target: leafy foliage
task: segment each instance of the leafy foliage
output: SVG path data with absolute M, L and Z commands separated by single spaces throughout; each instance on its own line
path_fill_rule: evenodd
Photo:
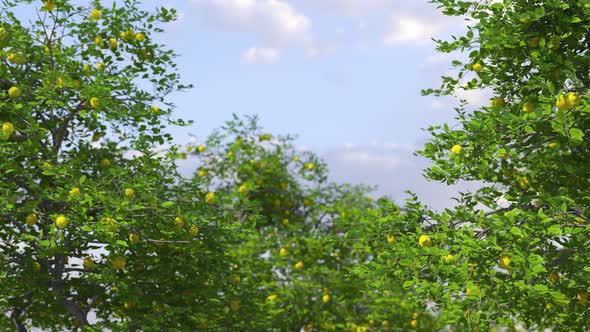
M 42 3 L 20 0 L 0 4 L 0 151 L 4 157 L 0 162 L 0 249 L 3 259 L 0 269 L 0 325 L 3 330 L 27 331 L 28 327 L 90 331 L 276 330 L 416 331 L 512 329 L 582 331 L 590 329 L 588 313 L 589 282 L 588 221 L 589 202 L 588 91 L 590 5 L 585 1 L 472 1 L 434 0 L 445 14 L 462 16 L 471 21 L 466 35 L 437 43 L 439 52 L 466 52 L 469 62 L 452 61 L 458 74 L 443 78 L 441 87 L 423 93 L 444 96 L 459 90 L 483 89 L 494 94 L 490 104 L 468 113 L 462 104 L 457 110 L 456 125 L 431 126 L 432 139 L 419 153 L 434 162 L 424 173 L 431 180 L 452 183 L 462 180 L 482 182 L 480 190 L 460 195 L 457 207 L 435 213 L 413 196 L 402 207 L 384 198 L 374 201 L 367 195 L 370 188 L 329 183 L 325 164 L 315 154 L 295 149 L 293 137 L 272 135 L 263 131 L 255 117 L 234 118 L 202 144 L 189 144 L 185 150 L 172 144 L 166 126 L 187 124 L 172 118 L 168 94 L 191 87 L 182 84 L 174 63 L 175 54 L 153 40 L 164 24 L 176 18 L 175 10 L 160 8 L 148 13 L 135 0 L 116 2 L 108 9 L 96 0 L 91 7 L 80 7 L 67 0 L 47 0 Z M 179 174 L 174 160 L 188 156 L 198 165 L 195 174 L 187 179 Z M 15 14 L 14 7 L 40 11 L 36 20 L 25 25 Z

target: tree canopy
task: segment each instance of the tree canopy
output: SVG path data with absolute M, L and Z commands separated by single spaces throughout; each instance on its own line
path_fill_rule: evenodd
M 491 94 L 490 104 L 469 112 L 461 102 L 454 122 L 429 127 L 432 138 L 419 153 L 433 162 L 425 172 L 426 178 L 451 184 L 461 180 L 481 182 L 481 189 L 459 195 L 456 207 L 434 212 L 413 195 L 403 204 L 386 198 L 372 199 L 369 187 L 330 183 L 327 166 L 313 153 L 296 149 L 293 137 L 264 132 L 256 117 L 234 117 L 204 142 L 176 146 L 166 128 L 190 123 L 173 118 L 169 93 L 191 88 L 181 82 L 175 62 L 176 54 L 157 42 L 157 34 L 177 15 L 173 9 L 159 8 L 149 12 L 135 0 L 115 1 L 107 7 L 98 0 L 82 7 L 69 0 L 12 0 L 0 4 L 0 151 L 4 157 L 0 161 L 0 311 L 0 330 L 163 331 L 226 330 L 356 331 L 521 330 L 587 331 L 590 327 L 588 308 L 590 274 L 588 228 L 590 170 L 588 140 L 590 106 L 588 101 L 590 2 L 583 0 L 557 1 L 504 0 L 500 1 L 432 0 L 446 14 L 468 19 L 466 35 L 437 41 L 437 51 L 457 54 L 455 76 L 443 77 L 440 88 L 423 90 L 424 95 L 449 96 L 460 90 L 483 90 Z M 188 178 L 180 174 L 175 160 L 189 156 L 197 164 L 195 173 Z M 26 23 L 16 13 L 17 7 L 34 16 Z

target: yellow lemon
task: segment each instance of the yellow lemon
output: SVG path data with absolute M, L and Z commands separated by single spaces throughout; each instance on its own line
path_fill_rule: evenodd
M 2 131 L 5 136 L 9 136 L 13 134 L 15 130 L 15 129 L 12 123 L 8 122 L 4 122 L 2 125 Z
M 117 48 L 118 44 L 116 38 L 112 37 L 111 36 L 108 40 L 108 43 L 110 47 L 114 49 Z
M 506 104 L 504 98 L 502 97 L 494 97 L 496 98 L 492 98 L 491 102 L 491 106 L 494 107 L 500 107 L 505 105 Z
M 459 154 L 461 152 L 462 148 L 460 145 L 454 145 L 451 149 L 451 153 L 454 154 Z
M 124 307 L 124 309 L 129 310 L 135 308 L 135 302 L 131 301 L 125 301 L 123 305 Z
M 135 39 L 139 42 L 143 42 L 145 39 L 145 34 L 141 32 L 140 32 L 135 35 Z
M 27 226 L 32 226 L 38 221 L 38 217 L 37 214 L 33 213 L 27 215 L 26 220 L 25 218 Z
M 322 296 L 322 301 L 323 303 L 327 303 L 329 302 L 331 298 L 329 294 L 326 294 Z
M 535 108 L 535 107 L 534 103 L 530 102 L 526 102 L 523 104 L 522 111 L 525 113 L 530 113 L 534 112 Z
M 304 263 L 301 261 L 299 261 L 294 265 L 295 269 L 302 269 L 304 267 Z
M 132 243 L 138 243 L 140 240 L 141 239 L 139 235 L 135 233 L 131 233 L 129 236 L 129 241 Z
M 210 192 L 205 195 L 205 203 L 208 204 L 213 204 L 215 202 L 216 198 L 214 193 Z
M 20 96 L 21 92 L 21 91 L 18 87 L 12 86 L 14 87 L 9 88 L 8 93 L 9 97 L 14 98 Z
M 55 223 L 58 228 L 63 229 L 68 226 L 69 219 L 62 215 L 56 218 Z
M 567 100 L 566 96 L 562 95 L 558 97 L 556 101 L 556 106 L 558 109 L 559 110 L 563 111 L 569 109 L 570 107 L 570 106 Z
M 230 309 L 235 312 L 239 310 L 241 305 L 241 301 L 239 299 L 235 299 L 230 301 Z
M 282 256 L 284 256 L 288 255 L 288 250 L 286 248 L 282 248 L 279 250 L 279 254 Z
M 191 225 L 190 232 L 191 236 L 197 236 L 199 232 L 199 228 L 195 225 L 193 225 L 192 227 Z
M 118 224 L 118 223 L 115 219 L 108 217 L 107 217 L 102 220 L 102 223 L 108 226 L 111 231 L 117 231 L 119 227 Z
M 582 291 L 578 293 L 576 297 L 580 303 L 584 304 L 588 304 L 588 298 L 590 294 L 590 293 L 586 291 Z
M 100 166 L 105 168 L 110 166 L 111 164 L 110 160 L 105 158 L 100 161 Z
M 182 228 L 184 225 L 184 220 L 182 218 L 178 217 L 176 217 L 174 221 L 176 227 L 178 228 Z
M 157 106 L 152 106 L 151 108 L 151 112 L 154 114 L 158 114 L 160 112 L 160 108 Z
M 418 242 L 419 246 L 424 247 L 432 247 L 432 241 L 429 235 L 421 235 L 418 240 Z
M 530 179 L 528 177 L 524 176 L 525 177 L 521 177 L 518 181 L 519 186 L 523 189 L 527 189 L 530 185 Z
M 101 19 L 102 18 L 102 14 L 100 10 L 96 9 L 93 9 L 90 14 L 90 17 L 91 19 L 96 21 Z
M 135 196 L 135 192 L 134 189 L 130 188 L 126 188 L 124 192 L 125 196 L 130 199 Z
M 472 70 L 478 73 L 482 71 L 483 70 L 483 66 L 479 63 L 476 63 L 472 65 Z
M 278 296 L 275 294 L 271 294 L 273 295 L 269 295 L 267 298 L 267 301 L 273 302 L 277 300 Z
M 74 187 L 69 191 L 69 195 L 73 197 L 73 196 L 77 196 L 81 195 L 81 192 L 79 188 L 78 187 Z
M 116 257 L 111 260 L 111 266 L 115 269 L 124 269 L 126 265 L 126 262 L 124 258 L 122 257 Z
M 83 65 L 83 69 L 81 69 L 85 72 L 85 76 L 87 77 L 90 77 L 91 73 L 90 74 L 91 70 L 91 69 L 90 65 L 87 64 Z
M 83 267 L 86 269 L 92 269 L 94 266 L 94 262 L 91 257 L 85 257 L 83 261 Z
M 13 53 L 10 53 L 9 55 L 8 53 L 7 60 L 10 62 L 14 64 L 17 64 L 21 62 L 21 57 L 17 54 Z
M 387 236 L 387 241 L 389 244 L 393 244 L 396 243 L 396 239 L 395 235 L 390 234 L 388 235 Z
M 102 62 L 101 62 L 97 64 L 97 69 L 100 71 L 104 71 L 106 69 L 106 65 Z
M 579 106 L 581 102 L 581 98 L 579 94 L 574 92 L 569 92 L 566 96 L 567 103 L 568 103 L 570 107 L 575 107 Z
M 100 102 L 98 98 L 96 97 L 92 97 L 90 100 L 90 106 L 94 109 L 96 109 L 100 107 Z
M 200 144 L 197 148 L 197 151 L 200 152 L 204 152 L 206 150 L 205 146 L 201 145 Z
M 498 262 L 499 262 L 499 266 L 504 269 L 509 269 L 510 267 L 511 261 L 512 261 L 510 257 L 506 255 L 502 255 L 504 256 L 501 256 Z
M 55 8 L 55 4 L 53 0 L 46 0 L 45 2 L 44 0 L 44 5 L 47 11 L 53 11 Z
M 452 254 L 448 254 L 448 255 L 443 256 L 443 261 L 446 263 L 450 263 L 454 261 L 454 256 Z
M 56 79 L 56 85 L 57 87 L 61 87 L 65 86 L 66 82 L 60 77 Z
M 97 46 L 101 46 L 103 43 L 103 38 L 101 36 L 97 36 L 94 38 L 94 42 Z
M 247 186 L 245 185 L 241 185 L 238 190 L 239 193 L 244 194 L 247 190 Z
M 130 29 L 122 33 L 122 38 L 128 39 L 126 38 L 134 39 L 136 35 L 133 29 Z
M 241 280 L 240 276 L 233 274 L 235 275 L 230 275 L 228 278 L 229 283 L 235 285 L 239 284 Z

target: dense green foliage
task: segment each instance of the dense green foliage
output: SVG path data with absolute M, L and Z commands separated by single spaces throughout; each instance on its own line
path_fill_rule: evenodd
M 587 301 L 590 269 L 587 220 L 590 207 L 590 154 L 587 137 L 590 125 L 588 97 L 590 3 L 586 1 L 504 1 L 500 3 L 467 4 L 453 1 L 438 1 L 449 14 L 469 16 L 475 23 L 466 36 L 450 43 L 440 42 L 439 49 L 445 52 L 457 50 L 468 52 L 470 60 L 455 78 L 447 78 L 439 94 L 447 94 L 456 89 L 487 89 L 495 95 L 489 106 L 468 114 L 459 110 L 460 129 L 431 128 L 434 138 L 421 153 L 432 159 L 435 165 L 426 172 L 431 179 L 452 183 L 459 179 L 483 181 L 488 184 L 476 194 L 465 197 L 461 208 L 440 215 L 441 227 L 447 228 L 444 243 L 459 243 L 463 249 L 459 251 L 463 264 L 473 264 L 467 280 L 477 285 L 481 294 L 476 302 L 462 306 L 461 310 L 471 313 L 462 324 L 472 327 L 479 326 L 523 324 L 527 328 L 538 329 L 551 327 L 555 330 L 587 330 L 590 326 Z M 463 147 L 458 153 L 448 153 L 453 144 Z M 507 267 L 502 268 L 502 256 Z
M 424 92 L 445 97 L 460 89 L 484 89 L 494 94 L 490 105 L 470 112 L 458 107 L 456 124 L 431 127 L 432 138 L 419 153 L 434 162 L 425 172 L 429 179 L 451 184 L 461 180 L 482 182 L 480 191 L 462 194 L 457 207 L 434 213 L 414 196 L 401 207 L 384 198 L 372 200 L 368 188 L 328 183 L 326 166 L 315 154 L 295 149 L 292 137 L 272 135 L 261 130 L 256 118 L 234 118 L 202 144 L 174 147 L 165 127 L 186 124 L 172 118 L 168 93 L 185 89 L 175 69 L 174 54 L 153 41 L 163 24 L 174 19 L 175 11 L 162 8 L 146 13 L 135 0 L 126 0 L 105 9 L 98 0 L 90 7 L 79 7 L 66 0 L 31 1 L 4 1 L 0 7 L 0 153 L 0 250 L 3 258 L 0 271 L 0 331 L 25 331 L 32 326 L 53 331 L 74 330 L 96 331 L 293 330 L 400 331 L 525 329 L 581 332 L 590 329 L 588 306 L 590 272 L 588 231 L 590 165 L 587 135 L 589 126 L 590 4 L 586 1 L 548 1 L 506 0 L 502 2 L 435 0 L 446 14 L 470 19 L 467 35 L 438 43 L 439 52 L 465 52 L 468 63 L 453 62 L 458 70 L 456 77 L 443 77 L 442 87 Z M 199 166 L 189 179 L 179 175 L 174 159 L 188 155 Z M 39 13 L 38 19 L 26 24 L 18 20 L 13 7 Z

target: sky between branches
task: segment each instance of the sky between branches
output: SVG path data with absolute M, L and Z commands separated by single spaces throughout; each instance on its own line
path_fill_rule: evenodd
M 177 61 L 185 82 L 194 84 L 194 89 L 169 96 L 177 106 L 176 117 L 195 120 L 194 126 L 169 129 L 178 144 L 183 144 L 194 138 L 200 141 L 230 118 L 233 112 L 239 115 L 259 115 L 263 127 L 270 133 L 298 135 L 297 146 L 319 153 L 328 163 L 332 180 L 380 186 L 373 196 L 388 195 L 400 202 L 408 196 L 403 192 L 408 189 L 417 192 L 422 200 L 437 209 L 452 205 L 449 199 L 458 189 L 473 188 L 477 186 L 463 184 L 452 190 L 441 184 L 428 183 L 421 177 L 421 171 L 428 163 L 412 155 L 430 136 L 423 128 L 446 122 L 453 126 L 454 109 L 459 99 L 438 99 L 420 96 L 420 89 L 439 87 L 440 76 L 451 72 L 451 60 L 461 56 L 436 53 L 433 38 L 450 39 L 450 35 L 461 35 L 471 23 L 456 17 L 446 17 L 426 0 L 145 0 L 143 6 L 150 10 L 162 5 L 178 9 L 179 19 L 168 26 L 160 41 L 180 55 Z M 489 95 L 480 90 L 457 96 L 468 99 L 473 107 L 488 103 Z M 190 159 L 180 163 L 186 173 L 195 166 Z M 102 0 L 107 8 L 113 0 Z M 92 5 L 84 0 L 77 0 L 81 4 Z
M 181 18 L 168 29 L 164 41 L 181 55 L 179 65 L 185 78 L 196 86 L 193 90 L 173 96 L 180 117 L 196 120 L 194 126 L 173 131 L 178 142 L 187 141 L 191 133 L 201 140 L 233 114 L 259 114 L 263 127 L 273 133 L 290 133 L 299 135 L 297 142 L 303 148 L 320 153 L 328 163 L 334 180 L 379 185 L 376 196 L 386 194 L 397 200 L 405 199 L 404 191 L 410 189 L 417 192 L 424 201 L 436 208 L 452 205 L 449 197 L 456 192 L 439 184 L 427 183 L 420 175 L 427 162 L 412 155 L 428 138 L 428 133 L 421 129 L 433 124 L 453 123 L 453 108 L 458 102 L 420 96 L 420 89 L 438 86 L 440 76 L 450 72 L 452 57 L 435 52 L 432 37 L 446 39 L 464 32 L 468 23 L 461 18 L 446 17 L 427 1 L 373 0 L 157 0 L 162 4 L 178 8 Z M 482 91 L 458 96 L 468 99 L 474 107 L 488 102 L 489 96 Z M 476 188 L 463 184 L 454 189 Z M 191 167 L 189 159 L 183 167 Z

